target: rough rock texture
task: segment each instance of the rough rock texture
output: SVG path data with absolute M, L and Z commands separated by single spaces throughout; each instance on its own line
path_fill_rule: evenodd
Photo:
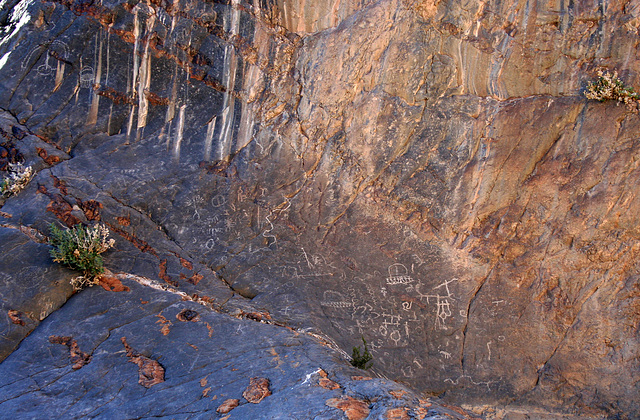
M 392 0 L 305 3 L 297 1 L 216 2 L 6 1 L 0 6 L 0 107 L 12 114 L 1 117 L 2 134 L 39 173 L 22 193 L 3 202 L 0 224 L 30 230 L 46 235 L 48 223 L 105 222 L 117 238 L 116 249 L 105 255 L 110 271 L 160 280 L 194 300 L 246 318 L 325 334 L 347 353 L 365 337 L 374 357 L 374 372 L 468 406 L 500 405 L 519 413 L 526 406 L 540 417 L 548 410 L 584 416 L 638 417 L 640 413 L 640 310 L 638 166 L 640 113 L 626 107 L 587 101 L 581 93 L 599 66 L 617 70 L 628 85 L 640 86 L 639 46 L 640 8 L 635 2 Z M 173 329 L 202 324 L 175 319 L 177 313 L 159 318 L 162 337 L 170 337 Z M 15 317 L 13 303 L 4 310 L 11 328 L 24 328 Z M 76 340 L 82 352 L 88 349 L 75 333 L 58 334 Z M 25 334 L 12 335 L 6 349 L 13 349 Z M 135 351 L 144 352 L 131 335 L 123 334 Z M 388 415 L 403 418 L 402 409 Z M 273 378 L 258 371 L 252 376 Z
M 0 366 L 0 410 L 20 418 L 36 418 L 42 416 L 42 407 L 46 405 L 48 418 L 219 418 L 228 411 L 220 408 L 223 400 L 234 418 L 259 419 L 336 419 L 341 413 L 325 402 L 338 398 L 356 398 L 376 413 L 403 407 L 418 417 L 426 410 L 430 410 L 429 418 L 461 419 L 454 411 L 419 399 L 405 387 L 387 380 L 358 381 L 349 378 L 359 370 L 345 364 L 340 354 L 323 345 L 314 337 L 277 326 L 223 315 L 199 303 L 183 300 L 182 295 L 145 286 L 122 277 L 130 292 L 114 293 L 95 287 L 73 296 L 63 307 L 48 317 Z M 241 399 L 252 377 L 257 374 L 267 377 L 272 394 L 258 401 Z M 169 334 L 164 334 L 157 321 L 160 316 L 171 320 L 184 309 L 198 311 L 200 320 L 196 322 L 180 322 L 172 325 Z M 143 380 L 142 369 L 133 357 L 164 368 L 164 380 L 150 384 Z M 91 359 L 78 369 L 67 345 L 72 339 Z M 318 385 L 320 366 L 344 388 L 328 390 Z M 395 390 L 404 390 L 408 394 L 398 401 L 389 394 Z M 235 407 L 227 400 L 235 400 L 240 404 Z

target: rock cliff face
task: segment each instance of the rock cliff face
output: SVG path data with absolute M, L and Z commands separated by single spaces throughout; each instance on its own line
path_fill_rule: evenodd
M 321 334 L 347 353 L 365 337 L 374 357 L 374 372 L 458 404 L 538 410 L 592 416 L 640 416 L 640 302 L 638 184 L 640 114 L 636 109 L 586 100 L 581 93 L 600 67 L 618 71 L 626 84 L 640 86 L 640 6 L 630 1 L 420 1 L 398 0 L 314 2 L 288 1 L 53 1 L 3 1 L 0 16 L 0 107 L 12 115 L 3 117 L 1 133 L 7 149 L 16 148 L 39 173 L 22 193 L 5 201 L 1 211 L 4 285 L 7 317 L 3 355 L 9 354 L 29 331 L 46 329 L 36 325 L 65 301 L 72 291 L 61 283 L 72 274 L 45 263 L 46 245 L 40 243 L 49 223 L 105 222 L 117 238 L 117 248 L 106 255 L 106 264 L 114 273 L 159 281 L 228 313 L 266 313 L 280 325 Z M 15 292 L 23 267 L 32 269 L 38 291 L 52 269 L 60 286 L 51 286 L 47 302 Z M 26 322 L 20 326 L 12 310 L 19 310 Z

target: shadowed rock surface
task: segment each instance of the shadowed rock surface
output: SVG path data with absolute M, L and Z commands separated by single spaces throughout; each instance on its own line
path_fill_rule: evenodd
M 299 1 L 213 2 L 62 1 L 4 1 L 0 10 L 0 99 L 2 135 L 38 173 L 23 192 L 3 201 L 1 217 L 4 328 L 1 354 L 7 356 L 32 329 L 32 333 L 0 367 L 8 372 L 36 336 L 68 359 L 75 339 L 79 350 L 93 357 L 74 376 L 96 363 L 95 341 L 77 338 L 94 331 L 45 332 L 50 317 L 76 325 L 61 315 L 73 302 L 102 294 L 130 306 L 150 287 L 112 294 L 96 288 L 79 293 L 57 311 L 71 293 L 64 279 L 73 275 L 46 262 L 48 224 L 106 223 L 116 239 L 116 248 L 105 255 L 105 264 L 115 275 L 107 289 L 119 289 L 119 277 L 154 279 L 215 310 L 210 316 L 248 318 L 325 336 L 346 353 L 365 338 L 374 357 L 373 374 L 404 382 L 413 389 L 499 417 L 515 411 L 536 417 L 559 415 L 634 418 L 640 414 L 640 310 L 638 166 L 640 117 L 636 109 L 586 100 L 582 92 L 599 67 L 618 71 L 626 84 L 640 86 L 637 36 L 640 25 L 640 8 L 632 2 L 422 1 L 394 0 L 304 3 Z M 107 352 L 122 352 L 122 364 L 151 382 L 147 396 L 164 401 L 156 389 L 170 389 L 171 368 L 144 349 L 164 346 L 150 335 L 140 344 L 124 327 Z M 271 399 L 289 398 L 274 378 L 255 369 L 207 409 L 213 414 L 225 401 L 237 399 L 249 419 Z M 347 394 L 312 403 L 334 414 L 377 416 L 382 408 L 351 401 Z M 203 326 L 199 309 L 173 306 L 158 340 L 171 336 L 172 328 Z M 272 394 L 253 408 L 241 398 L 251 378 L 267 378 Z M 199 320 L 177 321 L 174 312 L 196 310 Z M 132 416 L 165 415 L 112 405 Z M 110 310 L 106 324 L 118 325 L 126 316 Z M 48 343 L 50 336 L 73 337 L 64 345 Z M 17 288 L 27 265 L 37 272 Z M 285 369 L 292 379 L 310 373 Z M 270 337 L 270 332 L 256 332 L 251 338 Z M 47 293 L 32 297 L 33 288 Z

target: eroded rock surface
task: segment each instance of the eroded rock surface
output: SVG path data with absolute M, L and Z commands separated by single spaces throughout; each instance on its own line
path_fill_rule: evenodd
M 431 414 L 426 418 L 463 418 L 445 408 L 420 399 L 405 387 L 390 381 L 380 379 L 369 385 L 349 378 L 359 370 L 348 366 L 341 355 L 305 333 L 298 333 L 285 328 L 221 314 L 199 303 L 184 300 L 179 294 L 154 289 L 130 280 L 122 279 L 131 291 L 114 293 L 95 286 L 74 296 L 61 308 L 48 317 L 0 366 L 0 410 L 21 417 L 39 417 L 42 413 L 42 404 L 46 404 L 48 418 L 106 417 L 111 418 L 219 418 L 230 411 L 235 418 L 270 419 L 301 418 L 339 418 L 340 412 L 325 402 L 353 394 L 379 413 L 399 406 L 418 415 L 428 408 Z M 197 310 L 201 318 L 196 322 L 180 322 L 173 324 L 167 335 L 157 323 L 159 315 L 171 320 L 183 310 Z M 319 373 L 322 369 L 343 386 L 338 390 L 328 390 L 318 385 Z M 68 348 L 80 347 L 91 360 L 79 368 Z M 397 389 L 403 390 L 408 394 L 399 401 L 388 393 Z M 157 374 L 160 364 L 163 370 L 163 381 Z
M 106 222 L 117 239 L 116 249 L 104 256 L 111 271 L 158 280 L 195 301 L 209 304 L 217 310 L 326 334 L 347 353 L 365 337 L 374 357 L 374 371 L 460 404 L 525 406 L 586 416 L 639 416 L 640 304 L 638 189 L 638 109 L 585 100 L 582 91 L 599 66 L 617 70 L 628 85 L 640 86 L 637 38 L 640 10 L 633 2 L 409 1 L 320 2 L 315 6 L 302 2 L 84 2 L 3 2 L 0 50 L 0 107 L 10 112 L 2 117 L 2 135 L 38 172 L 24 192 L 3 202 L 1 224 L 46 235 L 48 223 Z M 182 322 L 174 313 L 156 319 L 163 338 L 176 329 L 201 324 L 202 312 L 194 322 Z M 19 314 L 9 312 L 5 311 L 10 328 L 22 328 Z M 25 334 L 12 336 L 11 350 Z M 388 416 L 403 417 L 401 407 Z M 349 400 L 337 395 L 334 406 Z

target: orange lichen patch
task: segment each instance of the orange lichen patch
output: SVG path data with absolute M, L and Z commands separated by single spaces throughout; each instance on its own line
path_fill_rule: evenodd
M 408 414 L 407 413 L 407 408 L 402 407 L 404 408 L 395 408 L 387 410 L 385 414 L 385 419 L 390 420 L 410 420 L 410 418 Z
M 180 258 L 180 262 L 183 267 L 188 269 L 189 270 L 193 270 L 193 266 L 191 262 L 181 257 Z
M 157 105 L 155 106 L 162 105 L 169 105 L 170 101 L 169 98 L 166 98 L 159 95 L 150 91 L 147 89 L 145 89 L 144 93 L 150 105 Z
M 157 257 L 157 253 L 146 241 L 139 239 L 134 235 L 127 232 L 109 223 L 106 223 L 109 228 L 116 233 L 117 233 L 125 239 L 130 242 L 140 250 L 143 252 L 147 252 Z
M 208 381 L 207 377 L 205 377 L 200 380 L 200 385 L 201 387 L 205 387 L 208 383 Z
M 215 300 L 215 298 L 213 298 L 206 296 L 200 296 L 197 294 L 193 294 L 192 296 L 192 300 L 199 301 L 207 303 L 213 303 Z
M 176 317 L 179 321 L 186 322 L 190 321 L 194 322 L 198 321 L 198 314 L 196 311 L 189 309 L 183 309 L 182 311 L 177 314 L 176 313 Z
M 173 323 L 161 314 L 159 314 L 155 316 L 159 318 L 159 320 L 155 322 L 157 323 L 161 323 L 163 325 L 161 329 L 162 334 L 166 336 L 167 335 L 169 334 L 170 330 L 169 328 L 172 324 Z
M 352 397 L 347 396 L 340 398 L 334 398 L 327 400 L 325 404 L 330 407 L 336 408 L 342 410 L 347 418 L 350 420 L 363 420 L 370 414 L 369 404 L 365 401 L 352 398 Z
M 324 389 L 331 390 L 339 389 L 340 385 L 337 383 L 327 378 L 320 378 L 318 382 L 320 386 L 324 388 Z
M 169 284 L 175 287 L 179 286 L 178 282 L 171 279 L 171 278 L 167 273 L 167 261 L 168 260 L 164 259 L 160 262 L 159 268 L 159 272 L 158 276 L 163 280 Z
M 73 207 L 59 194 L 46 194 L 46 188 L 39 191 L 45 193 L 51 200 L 46 209 L 51 212 L 68 227 L 72 227 L 81 222 L 78 218 L 71 214 Z
M 114 13 L 106 7 L 95 4 L 92 2 L 87 2 L 72 0 L 57 0 L 55 1 L 65 6 L 77 16 L 83 15 L 87 15 L 99 21 L 102 25 L 109 26 L 115 20 Z
M 187 342 L 186 344 L 187 344 L 195 350 L 197 351 L 199 350 L 198 347 L 192 344 Z
M 374 379 L 372 377 L 358 376 L 352 376 L 351 379 L 354 380 L 358 381 L 365 380 L 370 380 Z
M 141 298 L 140 299 L 140 303 L 143 304 L 148 304 L 149 302 L 150 301 L 146 301 Z
M 24 320 L 22 319 L 24 315 L 22 312 L 15 310 L 8 310 L 8 314 L 9 318 L 13 324 L 20 325 L 24 326 L 25 324 Z
M 131 222 L 130 221 L 130 215 L 125 216 L 127 217 L 116 217 L 117 222 L 121 225 L 124 226 L 130 226 Z
M 89 200 L 85 202 L 80 202 L 80 206 L 86 217 L 90 221 L 100 221 L 101 217 L 99 213 L 101 208 L 104 206 L 99 202 L 95 200 Z
M 211 338 L 213 334 L 214 330 L 213 327 L 211 327 L 209 323 L 205 322 L 205 324 L 208 330 L 208 337 Z
M 10 214 L 5 212 L 0 211 L 0 216 L 4 217 L 5 218 L 11 218 L 14 217 Z
M 191 277 L 187 279 L 187 282 L 192 283 L 190 284 L 196 285 L 202 280 L 204 276 L 203 275 L 198 273 L 194 273 Z
M 54 165 L 54 164 L 59 162 L 60 158 L 57 156 L 49 156 L 47 151 L 45 149 L 37 147 L 36 150 L 38 154 L 38 155 L 43 161 L 49 165 Z
M 127 344 L 126 337 L 122 337 L 121 340 L 125 348 L 129 361 L 137 365 L 139 369 L 139 384 L 147 388 L 149 388 L 154 385 L 164 382 L 164 368 L 156 361 L 142 355 L 133 349 Z
M 135 97 L 127 95 L 126 93 L 119 92 L 112 88 L 105 86 L 101 86 L 97 89 L 95 89 L 96 94 L 107 98 L 111 100 L 115 105 L 123 104 L 136 105 L 137 101 Z
M 398 390 L 396 391 L 389 391 L 389 393 L 397 399 L 401 399 L 403 396 L 407 394 L 407 392 L 403 390 Z
M 209 387 L 205 388 L 202 392 L 202 397 L 208 397 L 209 392 L 211 391 L 211 387 Z
M 422 420 L 427 416 L 429 412 L 429 408 L 424 407 L 420 406 L 414 410 L 413 414 L 418 420 Z
M 216 411 L 219 413 L 224 414 L 228 413 L 239 405 L 239 400 L 237 399 L 227 399 L 218 407 Z
M 258 321 L 271 320 L 271 317 L 269 313 L 265 311 L 266 312 L 242 312 L 242 316 L 247 319 Z
M 67 195 L 68 193 L 65 183 L 55 176 L 51 174 L 50 177 L 53 179 L 54 187 L 58 189 L 62 195 Z M 42 149 L 41 149 L 41 150 L 45 151 Z M 46 153 L 46 152 L 47 151 L 43 152 Z
M 73 364 L 72 369 L 76 370 L 81 368 L 87 364 L 91 361 L 91 355 L 85 353 L 80 350 L 76 340 L 73 340 L 73 337 L 69 336 L 53 336 L 53 335 L 49 337 L 49 342 L 53 344 L 57 344 L 66 345 L 69 349 L 70 359 Z
M 110 276 L 104 275 L 98 279 L 100 284 L 104 289 L 108 291 L 117 292 L 130 291 L 130 288 L 128 286 L 124 286 L 118 278 Z
M 250 379 L 250 383 L 243 393 L 243 397 L 249 402 L 254 404 L 258 404 L 265 398 L 271 394 L 269 387 L 270 384 L 268 378 L 261 378 L 255 377 Z
M 194 273 L 191 277 L 187 278 L 186 275 L 185 275 L 181 273 L 180 275 L 180 279 L 184 280 L 194 285 L 197 285 L 199 282 L 204 276 L 198 273 Z
M 327 374 L 324 370 L 320 369 L 319 373 L 318 371 L 320 377 L 318 381 L 318 384 L 322 387 L 329 390 L 332 390 L 340 388 L 340 385 L 332 380 L 328 379 Z

